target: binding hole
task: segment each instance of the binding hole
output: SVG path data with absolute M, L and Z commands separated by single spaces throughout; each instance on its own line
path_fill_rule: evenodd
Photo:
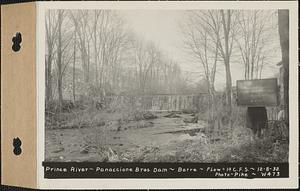
M 13 36 L 12 40 L 13 46 L 12 44 L 12 49 L 14 52 L 18 52 L 21 48 L 21 45 L 20 45 L 22 41 L 22 36 L 20 32 L 18 32 L 14 35 L 16 36 Z
M 13 153 L 18 156 L 19 155 L 22 153 L 21 144 L 22 146 L 22 141 L 17 137 L 18 138 L 13 138 L 13 144 L 14 150 L 13 148 Z

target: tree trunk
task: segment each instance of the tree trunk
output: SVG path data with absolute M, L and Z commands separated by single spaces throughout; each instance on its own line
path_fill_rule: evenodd
M 231 14 L 230 10 L 227 10 L 227 17 L 226 19 L 225 16 L 224 11 L 221 11 L 222 15 L 222 21 L 224 32 L 225 50 L 225 55 L 224 60 L 226 75 L 226 93 L 228 109 L 228 115 L 231 116 L 232 105 L 231 104 L 231 88 L 232 84 L 231 79 L 230 62 L 230 58 L 229 41 L 229 37 L 231 17 L 230 14 Z M 227 19 L 227 22 L 226 20 Z
M 88 40 L 87 46 L 88 45 L 87 60 L 87 72 L 86 76 L 87 78 L 87 82 L 91 81 L 90 80 L 90 75 L 89 77 L 90 73 L 90 44 Z
M 73 74 L 72 78 L 73 76 L 72 83 L 73 99 L 74 103 L 76 100 L 76 91 L 75 76 L 76 75 L 75 72 L 76 72 L 75 69 L 76 53 L 76 31 L 74 31 L 75 35 L 74 33 L 74 43 L 73 58 Z
M 226 79 L 226 90 L 227 102 L 229 110 L 229 114 L 231 114 L 231 98 L 232 90 L 231 92 L 232 81 L 230 68 L 229 59 L 228 57 L 225 62 Z
M 283 95 L 284 103 L 283 102 L 285 113 L 285 120 L 288 125 L 289 121 L 289 73 L 289 11 L 287 10 L 279 10 L 278 13 L 278 25 L 280 41 L 281 50 L 282 54 L 283 74 L 283 85 L 284 91 Z
M 62 58 L 62 32 L 61 28 L 62 26 L 63 14 L 61 10 L 59 10 L 58 17 L 58 38 L 57 55 L 57 59 L 58 77 L 58 108 L 60 113 L 62 109 L 63 96 L 62 93 Z
M 224 39 L 225 49 L 223 53 L 223 57 L 224 61 L 226 76 L 226 91 L 227 107 L 226 109 L 227 115 L 229 119 L 229 125 L 231 129 L 233 128 L 232 113 L 232 104 L 231 100 L 232 88 L 232 83 L 230 67 L 230 62 L 231 50 L 230 46 L 232 46 L 232 44 L 230 45 L 229 43 L 230 37 L 229 35 L 231 30 L 231 22 L 232 22 L 231 18 L 232 14 L 230 10 L 226 10 L 227 14 L 224 13 L 224 10 L 221 10 L 222 22 L 224 34 Z
M 51 100 L 52 96 L 52 73 L 51 75 L 52 67 L 52 51 L 49 51 L 49 55 L 47 56 L 46 73 L 46 90 L 45 94 L 46 98 L 46 108 L 48 108 L 48 105 Z
M 99 80 L 98 79 L 98 54 L 97 45 L 97 41 L 96 26 L 94 29 L 94 54 L 95 70 L 95 84 L 97 85 Z

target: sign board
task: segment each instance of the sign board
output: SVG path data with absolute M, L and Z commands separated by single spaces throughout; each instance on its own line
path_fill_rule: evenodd
M 279 105 L 278 104 L 278 91 L 277 78 L 269 78 L 271 79 L 267 79 L 245 80 L 237 80 L 237 105 L 243 106 L 254 107 L 275 106 Z

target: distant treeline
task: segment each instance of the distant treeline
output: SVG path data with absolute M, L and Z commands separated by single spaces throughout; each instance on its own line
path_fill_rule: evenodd
M 63 99 L 76 101 L 81 96 L 91 97 L 100 96 L 126 94 L 132 93 L 141 94 L 170 93 L 183 93 L 189 91 L 188 86 L 180 68 L 176 62 L 164 55 L 157 45 L 152 42 L 145 41 L 128 29 L 125 22 L 115 11 L 105 10 L 49 10 L 46 14 L 46 53 L 45 57 L 46 65 L 46 105 L 53 100 L 58 100 L 59 105 L 62 105 Z

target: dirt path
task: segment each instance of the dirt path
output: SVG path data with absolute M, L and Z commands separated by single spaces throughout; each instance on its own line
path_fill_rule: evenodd
M 119 125 L 112 122 L 103 126 L 98 126 L 79 129 L 46 129 L 46 148 L 45 159 L 48 161 L 98 161 L 113 160 L 114 155 L 119 158 L 114 160 L 135 160 L 132 158 L 141 158 L 145 153 L 162 151 L 165 152 L 176 152 L 176 147 L 170 150 L 170 145 L 185 141 L 193 138 L 190 134 L 195 136 L 195 132 L 201 131 L 205 126 L 205 122 L 191 123 L 185 123 L 183 119 L 189 119 L 193 117 L 188 114 L 179 114 L 175 117 L 164 117 L 169 113 L 157 113 L 157 118 L 155 119 L 136 121 L 132 121 L 128 123 Z M 107 154 L 109 158 L 107 160 Z

